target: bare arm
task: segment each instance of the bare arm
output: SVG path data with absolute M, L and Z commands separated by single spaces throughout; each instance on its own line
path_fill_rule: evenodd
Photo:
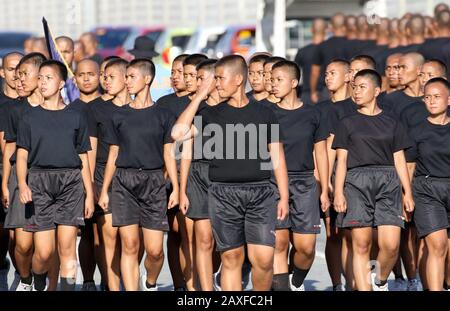
M 337 149 L 336 153 L 337 159 L 336 174 L 335 178 L 334 201 L 334 207 L 337 212 L 346 212 L 347 206 L 346 199 L 344 193 L 344 186 L 346 177 L 347 169 L 347 161 L 348 151 L 345 149 Z
M 408 172 L 410 181 L 411 183 L 413 179 L 416 166 L 416 163 L 414 162 L 407 162 L 407 163 Z
M 325 140 L 315 143 L 314 148 L 314 152 L 317 164 L 317 170 L 319 175 L 319 179 L 321 187 L 321 193 L 320 197 L 322 210 L 325 212 L 328 208 L 330 204 L 328 194 L 328 177 L 329 179 L 328 169 L 327 143 Z
M 91 150 L 87 152 L 89 163 L 90 168 L 90 172 L 92 183 L 94 180 L 94 175 L 96 163 L 96 159 L 98 143 L 98 139 L 95 137 L 90 137 Z
M 273 167 L 273 170 L 277 184 L 280 197 L 278 204 L 278 213 L 277 218 L 281 220 L 285 219 L 289 211 L 288 205 L 289 197 L 289 192 L 288 179 L 287 168 L 285 159 L 284 150 L 282 143 L 276 142 L 268 144 L 269 150 Z
M 32 193 L 30 189 L 27 184 L 27 173 L 28 169 L 27 165 L 28 157 L 28 151 L 20 147 L 17 151 L 16 161 L 17 177 L 18 184 L 19 190 L 19 195 L 21 203 L 24 204 L 28 203 L 32 201 Z
M 92 217 L 94 210 L 94 197 L 92 185 L 90 165 L 87 153 L 81 153 L 83 154 L 79 154 L 82 164 L 81 173 L 86 196 L 85 201 L 85 207 L 84 216 L 88 219 Z
M 10 159 L 11 157 L 14 153 L 16 149 L 16 143 L 14 142 L 7 142 L 5 145 L 5 150 L 3 154 L 3 165 L 2 186 L 2 196 L 3 196 L 2 200 L 5 207 L 8 208 L 9 206 L 10 199 L 9 192 L 8 183 L 11 171 L 11 166 Z
M 189 207 L 189 199 L 187 196 L 187 187 L 188 177 L 190 166 L 192 161 L 192 157 L 193 139 L 190 139 L 183 142 L 182 155 L 180 166 L 180 208 L 184 215 L 187 211 Z
M 327 147 L 328 163 L 328 167 L 329 169 L 328 174 L 329 190 L 332 194 L 334 190 L 334 188 L 331 181 L 334 167 L 336 159 L 336 150 L 332 149 L 332 146 L 334 138 L 334 134 L 330 134 L 330 135 L 327 139 Z
M 173 149 L 174 147 L 174 143 L 164 144 L 164 160 L 166 169 L 172 185 L 172 192 L 169 198 L 168 207 L 169 209 L 177 205 L 179 200 L 179 189 L 177 172 L 177 168 L 176 161 L 173 155 L 174 155 Z
M 319 65 L 313 64 L 311 68 L 310 85 L 311 95 L 313 98 L 313 94 L 317 94 L 317 89 L 319 81 L 320 75 L 320 70 L 321 66 Z
M 396 170 L 403 188 L 404 195 L 403 200 L 404 207 L 407 212 L 411 213 L 414 209 L 414 202 L 412 193 L 411 182 L 405 157 L 403 149 L 399 151 L 394 153 L 394 161 Z
M 109 202 L 108 189 L 112 181 L 114 174 L 116 170 L 116 166 L 115 163 L 118 156 L 119 150 L 119 145 L 110 145 L 108 157 L 105 169 L 104 178 L 101 192 L 98 204 L 103 208 L 101 209 L 107 210 Z

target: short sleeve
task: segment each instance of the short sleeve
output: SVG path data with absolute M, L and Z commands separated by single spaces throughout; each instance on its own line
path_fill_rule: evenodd
M 119 141 L 118 136 L 119 138 L 117 127 L 117 122 L 115 119 L 115 114 L 113 114 L 113 116 L 103 123 L 104 130 L 102 139 L 106 144 L 113 145 L 119 145 Z
M 323 47 L 323 43 L 322 43 L 315 49 L 315 53 L 313 53 L 312 64 L 317 65 L 323 65 L 323 59 L 321 53 L 321 51 Z
M 11 105 L 10 109 L 7 109 L 5 117 L 4 139 L 7 141 L 11 141 L 15 142 L 17 139 L 17 132 L 18 120 L 19 118 L 17 108 Z
M 173 140 L 171 136 L 171 132 L 176 120 L 174 115 L 168 111 L 167 112 L 163 111 L 166 112 L 163 114 L 164 120 L 163 119 L 164 133 L 164 144 L 174 143 L 173 142 Z
M 275 114 L 272 110 L 268 109 L 267 108 L 268 117 L 267 130 L 267 134 L 268 144 L 282 142 L 282 137 L 281 128 L 278 120 Z
M 318 110 L 316 111 L 317 119 L 316 117 L 317 122 L 316 129 L 314 135 L 314 143 L 316 143 L 324 140 L 328 138 L 329 136 L 329 130 L 326 117 L 326 113 L 325 113 Z
M 411 139 L 408 135 L 406 130 L 402 123 L 397 121 L 397 122 L 394 134 L 393 143 L 393 153 L 397 152 L 398 151 L 407 149 L 413 146 L 413 143 Z
M 17 140 L 16 145 L 17 143 L 17 148 L 21 148 L 25 149 L 28 151 L 32 150 L 31 149 L 31 127 L 29 121 L 27 117 L 23 117 L 21 121 L 19 123 L 17 131 Z
M 8 104 L 4 104 L 0 106 L 0 132 L 4 132 L 5 131 L 6 123 L 6 116 L 7 112 L 6 105 Z
M 336 134 L 337 129 L 339 125 L 339 117 L 338 112 L 336 107 L 332 104 L 332 105 L 326 114 L 326 121 L 328 125 L 329 132 L 332 134 Z
M 337 128 L 333 142 L 332 147 L 332 149 L 344 149 L 348 150 L 349 144 L 349 131 L 347 126 L 345 122 L 340 122 L 340 123 Z
M 89 135 L 91 137 L 98 137 L 97 123 L 96 120 L 95 109 L 94 105 L 96 104 L 89 105 L 89 103 L 86 108 L 87 123 L 88 127 Z
M 84 153 L 91 150 L 91 147 L 89 137 L 89 131 L 86 116 L 86 114 L 80 112 L 79 117 L 79 124 L 77 136 L 76 141 L 76 149 L 79 154 Z

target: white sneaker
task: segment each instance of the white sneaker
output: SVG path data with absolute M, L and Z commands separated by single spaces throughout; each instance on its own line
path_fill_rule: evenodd
M 416 279 L 410 279 L 412 280 L 408 280 L 408 282 L 406 290 L 409 291 L 419 291 L 419 281 Z
M 140 286 L 141 291 L 158 291 L 158 286 L 153 287 L 149 288 L 147 287 L 146 282 L 146 277 L 144 274 L 142 277 L 141 275 Z
M 23 291 L 27 292 L 32 291 L 34 290 L 33 281 L 32 284 L 28 284 L 22 283 L 20 280 L 19 283 L 16 289 L 16 291 Z
M 375 273 L 371 273 L 372 289 L 374 291 L 389 291 L 388 285 L 387 281 L 383 286 L 379 286 L 376 284 L 375 283 L 376 274 Z
M 16 291 L 17 288 L 20 282 L 20 274 L 16 272 L 14 274 L 14 278 L 12 283 L 9 289 L 11 291 Z
M 304 284 L 300 285 L 302 286 L 297 287 L 292 284 L 292 280 L 293 274 L 290 274 L 289 277 L 289 282 L 291 291 L 305 291 Z
M 220 270 L 218 272 L 214 273 L 213 278 L 213 286 L 216 292 L 217 291 L 221 291 L 221 287 L 220 278 L 221 277 Z
M 396 278 L 392 287 L 392 291 L 405 291 L 406 289 L 407 284 L 406 280 L 399 278 Z
M 6 266 L 7 267 L 1 270 L 0 271 L 0 291 L 8 291 L 9 287 L 8 286 L 8 274 L 10 267 L 10 262 L 8 258 L 5 258 Z

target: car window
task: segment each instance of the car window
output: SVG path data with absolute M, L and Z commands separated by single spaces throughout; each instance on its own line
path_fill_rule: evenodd
M 97 33 L 98 45 L 100 49 L 110 48 L 114 48 L 120 46 L 122 46 L 131 31 L 130 29 L 101 29 L 97 31 Z

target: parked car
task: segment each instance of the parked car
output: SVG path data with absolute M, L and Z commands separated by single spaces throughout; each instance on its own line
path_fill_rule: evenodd
M 228 27 L 224 35 L 220 39 L 217 44 L 215 50 L 215 56 L 218 58 L 228 55 L 233 54 L 239 54 L 246 58 L 248 57 L 250 51 L 255 45 L 255 26 L 249 25 L 244 26 L 232 26 Z
M 190 38 L 186 48 L 185 53 L 191 54 L 196 53 L 202 53 L 208 55 L 209 57 L 213 57 L 215 48 L 217 44 L 220 39 L 224 34 L 226 29 L 225 27 L 218 26 L 216 27 L 205 27 L 197 29 L 194 33 Z
M 163 27 L 145 27 L 123 26 L 107 26 L 105 27 L 98 27 L 93 30 L 97 37 L 98 43 L 98 53 L 104 58 L 111 55 L 115 55 L 129 59 L 131 56 L 126 52 L 133 48 L 135 38 L 142 35 L 147 35 L 151 38 L 157 40 L 163 31 Z
M 27 32 L 0 32 L 0 58 L 11 52 L 16 51 L 23 53 L 24 51 L 24 41 L 30 37 L 32 36 L 32 34 Z

